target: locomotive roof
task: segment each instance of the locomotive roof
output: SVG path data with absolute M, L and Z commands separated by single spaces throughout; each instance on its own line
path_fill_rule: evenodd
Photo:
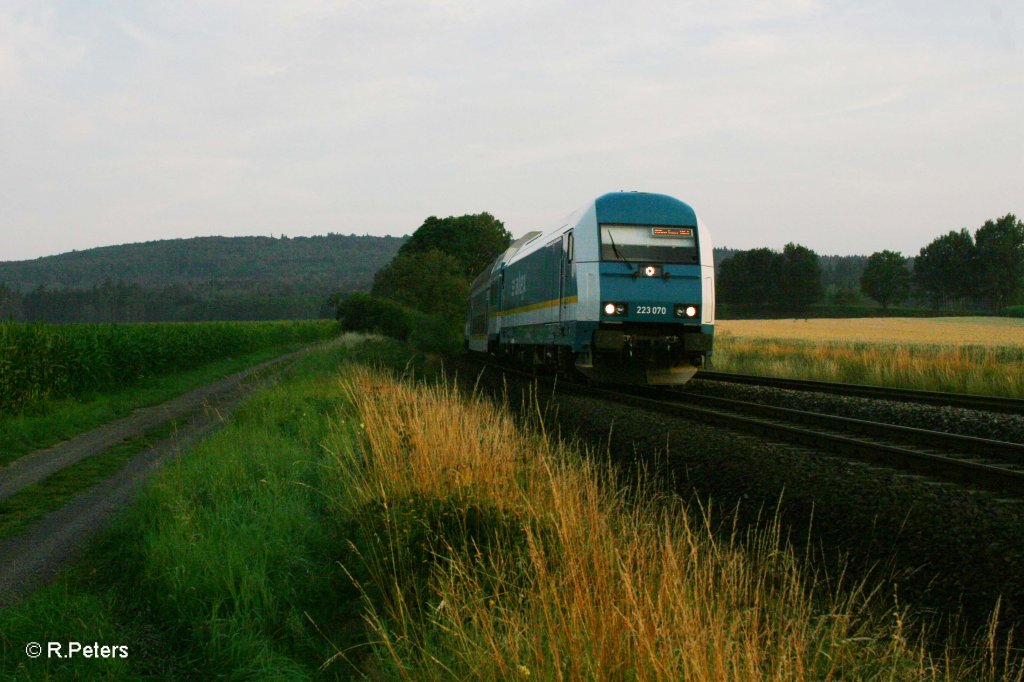
M 696 214 L 691 206 L 673 197 L 662 194 L 639 192 L 611 192 L 603 195 L 595 200 L 597 223 L 645 224 L 695 227 L 697 223 Z
M 498 257 L 493 261 L 491 265 L 479 274 L 473 281 L 470 286 L 470 291 L 476 291 L 480 285 L 489 280 L 491 273 L 500 267 L 501 264 L 507 263 L 518 250 L 535 238 L 541 235 L 542 231 L 531 231 L 516 240 Z

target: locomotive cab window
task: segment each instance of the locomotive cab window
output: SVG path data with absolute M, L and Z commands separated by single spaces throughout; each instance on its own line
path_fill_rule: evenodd
M 602 224 L 600 228 L 601 246 L 601 260 L 606 261 L 633 262 L 655 262 L 685 264 L 699 263 L 696 227 L 642 225 Z

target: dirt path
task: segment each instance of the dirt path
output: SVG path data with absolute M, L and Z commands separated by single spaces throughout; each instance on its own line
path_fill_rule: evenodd
M 301 350 L 259 364 L 156 406 L 139 409 L 129 416 L 51 447 L 26 455 L 0 470 L 0 500 L 5 498 L 59 470 L 176 418 L 191 415 L 191 419 L 172 436 L 137 454 L 116 474 L 80 493 L 64 506 L 48 513 L 20 534 L 0 541 L 0 606 L 12 603 L 51 578 L 77 556 L 97 531 L 104 527 L 114 512 L 133 497 L 147 477 L 163 463 L 224 422 L 243 397 L 268 379 L 244 382 L 258 372 L 273 367 L 278 371 L 283 363 L 306 351 Z

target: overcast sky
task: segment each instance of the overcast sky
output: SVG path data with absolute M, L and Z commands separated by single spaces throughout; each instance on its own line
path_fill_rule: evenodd
M 79 2 L 0 0 L 0 260 L 24 259 L 101 245 L 203 235 L 408 234 L 426 217 L 490 211 L 516 235 L 550 225 L 605 191 L 631 189 L 668 193 L 691 204 L 714 233 L 715 244 L 741 248 L 800 242 L 824 254 L 870 253 L 887 247 L 911 255 L 937 235 L 1011 212 L 1024 216 L 1024 3 L 944 0 L 767 1 L 595 0 L 584 2 L 447 0 Z

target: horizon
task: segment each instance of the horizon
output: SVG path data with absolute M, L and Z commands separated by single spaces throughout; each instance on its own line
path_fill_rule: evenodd
M 168 241 L 183 241 L 193 239 L 220 238 L 233 239 L 257 238 L 278 240 L 337 236 L 349 238 L 378 238 L 407 239 L 412 233 L 407 233 L 403 235 L 379 235 L 336 232 L 330 232 L 321 234 L 305 234 L 299 235 L 275 234 L 254 234 L 226 235 L 222 234 L 202 235 L 197 235 L 185 237 L 163 237 L 142 242 L 129 242 L 113 244 L 103 244 L 81 248 L 74 248 L 67 251 L 28 258 L 15 260 L 0 260 L 0 264 L 24 263 L 47 258 L 54 258 L 70 254 L 102 249 L 106 249 L 130 246 L 135 246 Z M 754 248 L 767 248 L 781 252 L 783 246 L 761 245 L 745 248 L 741 248 L 720 244 L 716 244 L 712 247 L 716 250 L 733 251 L 742 251 Z M 821 252 L 808 245 L 804 244 L 820 257 L 858 257 L 867 258 L 871 253 L 838 254 Z M 916 254 L 902 254 L 910 258 L 914 258 Z M 513 242 L 517 237 L 513 235 Z

